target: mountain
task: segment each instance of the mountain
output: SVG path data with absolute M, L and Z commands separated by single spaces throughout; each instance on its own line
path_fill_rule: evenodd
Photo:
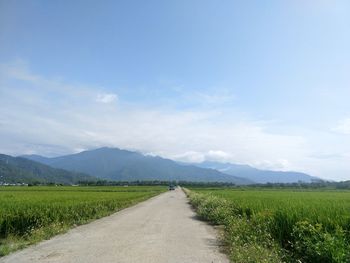
M 262 170 L 254 168 L 248 165 L 241 165 L 229 163 L 225 163 L 213 162 L 206 161 L 195 165 L 199 166 L 197 167 L 215 169 L 223 173 L 231 175 L 237 176 L 259 183 L 293 183 L 301 181 L 303 182 L 310 183 L 316 181 L 320 181 L 320 179 L 301 172 L 293 172 Z
M 152 156 L 146 156 L 137 152 L 123 150 L 116 148 L 109 148 L 105 147 L 94 150 L 86 151 L 75 154 L 52 158 L 48 158 L 35 155 L 28 155 L 23 157 L 44 163 L 56 168 L 60 168 L 72 171 L 85 173 L 90 175 L 109 180 L 131 181 L 140 180 L 174 180 L 185 181 L 208 182 L 229 182 L 237 184 L 248 184 L 253 183 L 249 180 L 235 176 L 222 173 L 213 169 L 202 168 L 190 165 L 181 165 L 171 160 Z
M 32 183 L 36 182 L 43 183 L 50 183 L 71 184 L 76 183 L 80 181 L 86 181 L 97 180 L 91 176 L 85 174 L 79 173 L 75 173 L 60 169 L 53 168 L 47 165 L 23 158 L 19 157 L 13 157 L 8 155 L 0 154 L 0 183 Z

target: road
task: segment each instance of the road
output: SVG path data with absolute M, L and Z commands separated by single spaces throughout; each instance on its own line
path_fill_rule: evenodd
M 77 227 L 64 234 L 4 257 L 0 259 L 0 263 L 22 263 L 27 262 L 48 263 L 122 263 L 228 263 L 226 256 L 220 253 L 217 238 L 217 233 L 212 226 L 196 219 L 196 215 L 191 209 L 184 194 L 180 188 L 160 195 L 109 216 L 85 225 Z

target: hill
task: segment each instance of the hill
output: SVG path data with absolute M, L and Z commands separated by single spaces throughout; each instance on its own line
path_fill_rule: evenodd
M 47 158 L 36 155 L 23 156 L 26 158 L 37 161 L 56 168 L 60 168 L 76 172 L 82 172 L 102 179 L 124 181 L 147 180 L 161 180 L 165 181 L 174 180 L 200 182 L 229 182 L 237 184 L 248 184 L 253 183 L 249 180 L 235 176 L 222 173 L 213 169 L 202 168 L 191 165 L 181 165 L 171 160 L 152 156 L 147 156 L 137 152 L 123 150 L 116 148 L 109 148 L 105 147 L 94 150 L 86 151 L 80 153 L 52 158 Z
M 241 165 L 229 163 L 210 162 L 206 161 L 195 165 L 202 168 L 208 168 L 215 169 L 224 173 L 232 175 L 241 177 L 261 184 L 266 183 L 287 183 L 304 182 L 309 183 L 317 181 L 320 181 L 320 179 L 301 172 L 293 172 L 262 170 L 254 168 L 248 165 Z
M 46 183 L 73 184 L 82 181 L 87 181 L 96 180 L 96 178 L 85 174 L 79 173 L 75 173 L 60 169 L 53 168 L 47 165 L 23 158 L 19 157 L 13 157 L 8 155 L 0 154 L 0 183 L 35 183 L 33 182 Z

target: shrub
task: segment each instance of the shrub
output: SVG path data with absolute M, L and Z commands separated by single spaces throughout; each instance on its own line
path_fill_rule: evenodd
M 322 224 L 312 224 L 307 221 L 303 221 L 296 223 L 293 229 L 292 236 L 294 240 L 293 245 L 293 251 L 294 257 L 298 258 L 303 262 L 321 262 L 325 263 L 338 262 L 350 262 L 349 244 L 347 244 L 345 237 L 344 231 L 339 227 L 332 234 L 327 232 L 322 226 Z
M 199 194 L 186 191 L 191 203 L 196 210 L 199 216 L 215 224 L 220 224 L 225 226 L 225 242 L 230 253 L 230 258 L 235 262 L 240 263 L 281 262 L 280 256 L 276 245 L 267 230 L 269 229 L 269 216 L 265 213 L 261 213 L 257 215 L 253 215 L 252 211 L 248 209 L 242 209 L 233 203 L 221 198 L 210 195 Z
M 281 207 L 278 203 L 260 203 L 256 193 L 252 195 L 250 200 L 227 198 L 221 196 L 219 190 L 214 192 L 200 193 L 187 191 L 190 200 L 199 215 L 204 219 L 216 224 L 225 225 L 225 241 L 233 262 L 276 262 L 331 263 L 350 262 L 350 230 L 349 217 L 336 218 L 337 215 L 343 215 L 342 205 L 337 208 L 329 204 L 320 211 L 316 209 L 308 203 L 304 204 L 297 196 L 293 195 L 298 203 Z M 278 199 L 280 193 L 266 193 L 273 194 L 273 198 Z M 331 211 L 335 211 L 334 218 L 330 217 Z M 275 209 L 267 210 L 269 205 Z M 312 200 L 312 204 L 320 205 Z M 223 196 L 228 190 L 223 190 Z M 260 206 L 266 208 L 255 209 Z M 309 198 L 311 193 L 306 193 Z M 316 192 L 316 197 L 321 195 Z

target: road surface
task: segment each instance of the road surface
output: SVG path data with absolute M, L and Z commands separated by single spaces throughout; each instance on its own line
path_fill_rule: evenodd
M 196 219 L 195 213 L 191 209 L 183 192 L 178 189 L 163 194 L 109 216 L 85 225 L 77 227 L 64 234 L 38 244 L 0 259 L 0 263 L 22 263 L 27 262 L 48 263 L 151 263 L 229 263 L 228 259 L 219 250 L 216 231 L 209 225 Z

